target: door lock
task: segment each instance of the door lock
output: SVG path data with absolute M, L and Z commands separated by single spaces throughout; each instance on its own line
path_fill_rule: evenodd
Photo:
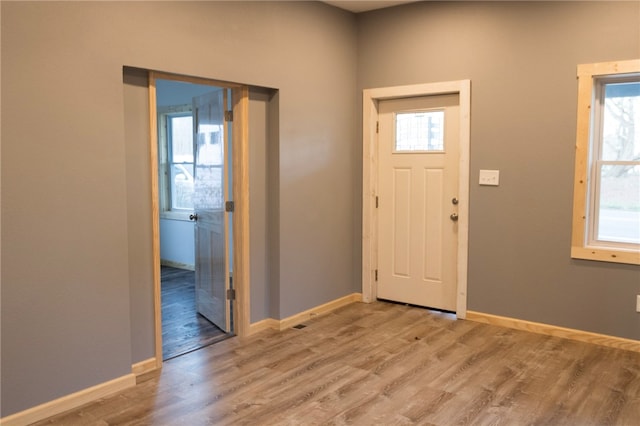
M 190 214 L 189 217 L 190 220 L 193 221 L 197 221 L 198 217 L 198 215 L 196 214 Z

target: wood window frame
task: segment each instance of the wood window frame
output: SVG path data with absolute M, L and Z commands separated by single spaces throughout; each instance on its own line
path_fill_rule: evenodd
M 589 226 L 590 159 L 593 113 L 594 92 L 598 79 L 613 76 L 640 73 L 640 59 L 635 60 L 618 61 L 577 65 L 578 89 L 577 120 L 573 210 L 571 258 L 579 259 L 640 265 L 640 249 L 631 249 L 589 245 L 588 240 L 589 232 L 587 227 Z

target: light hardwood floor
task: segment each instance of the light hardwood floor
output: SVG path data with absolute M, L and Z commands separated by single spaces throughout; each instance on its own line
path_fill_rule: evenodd
M 166 362 L 162 371 L 141 377 L 135 388 L 39 423 L 58 425 L 370 425 L 630 425 L 640 425 L 640 354 L 457 319 L 450 315 L 390 303 L 378 302 L 371 304 L 356 303 L 306 323 L 307 327 L 276 332 L 268 330 L 247 338 L 232 338 Z

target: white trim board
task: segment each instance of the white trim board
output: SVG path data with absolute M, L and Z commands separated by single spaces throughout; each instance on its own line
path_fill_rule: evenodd
M 375 130 L 378 114 L 378 102 L 382 100 L 446 94 L 459 94 L 460 122 L 459 136 L 460 148 L 459 173 L 459 192 L 458 249 L 456 313 L 458 319 L 466 318 L 467 301 L 468 241 L 469 207 L 469 174 L 471 87 L 470 79 L 456 81 L 367 89 L 363 90 L 363 185 L 362 234 L 362 300 L 367 303 L 375 301 L 377 297 L 375 274 L 377 267 L 377 212 L 375 208 L 375 198 L 378 192 L 377 183 L 378 160 L 376 146 L 377 135 Z

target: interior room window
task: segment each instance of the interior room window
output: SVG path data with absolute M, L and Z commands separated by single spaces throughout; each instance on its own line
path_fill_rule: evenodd
M 161 214 L 175 218 L 188 219 L 188 214 L 193 211 L 194 168 L 193 119 L 190 105 L 158 109 L 158 136 L 160 165 L 159 169 L 160 175 L 160 194 Z
M 193 210 L 194 165 L 193 144 L 193 120 L 191 114 L 169 115 L 167 120 L 168 124 L 168 140 L 170 179 L 170 188 L 171 210 Z
M 578 67 L 579 90 L 578 99 L 578 122 L 576 152 L 576 171 L 574 195 L 574 215 L 572 249 L 572 256 L 576 258 L 627 263 L 640 264 L 640 60 L 582 65 Z

